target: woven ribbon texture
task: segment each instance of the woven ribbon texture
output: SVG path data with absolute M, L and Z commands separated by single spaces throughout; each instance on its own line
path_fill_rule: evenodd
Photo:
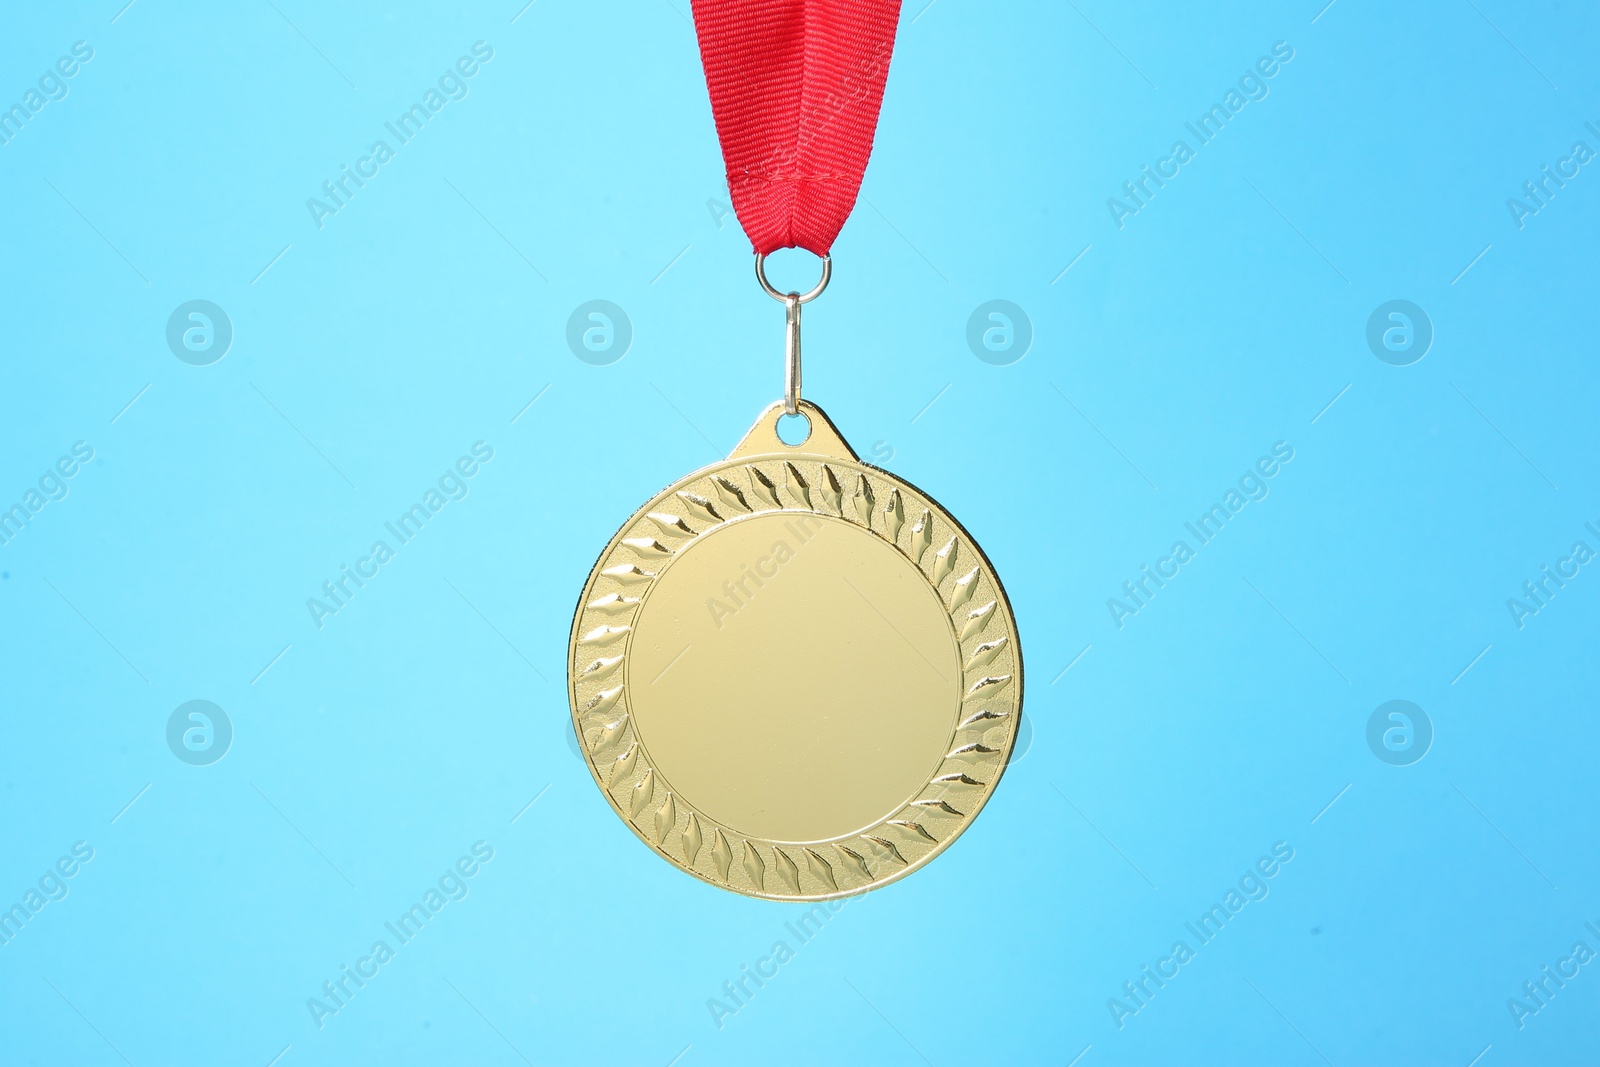
M 734 209 L 756 252 L 764 254 L 784 247 L 801 247 L 819 255 L 828 252 L 855 204 L 876 128 L 899 15 L 899 0 L 694 0 L 692 5 L 712 107 L 724 156 Z

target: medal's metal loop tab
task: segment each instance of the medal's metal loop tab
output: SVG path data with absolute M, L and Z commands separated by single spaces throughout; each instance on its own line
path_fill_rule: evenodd
M 765 254 L 757 253 L 755 257 L 755 270 L 758 281 L 765 292 L 775 300 L 786 302 L 791 295 L 781 292 L 771 285 L 766 276 L 764 264 L 766 258 Z M 810 302 L 822 294 L 828 285 L 831 277 L 831 254 L 825 254 L 821 257 L 822 263 L 822 273 L 819 281 L 813 289 L 798 297 L 800 303 Z
M 801 306 L 803 298 L 797 293 L 791 292 L 784 297 L 786 306 L 785 377 L 785 389 L 784 398 L 785 414 L 791 416 L 798 414 L 802 382 L 801 355 Z
M 815 287 L 806 294 L 795 292 L 782 293 L 770 284 L 765 273 L 765 255 L 757 252 L 755 260 L 756 276 L 763 289 L 768 295 L 785 304 L 786 314 L 784 410 L 786 415 L 792 416 L 798 414 L 801 395 L 801 305 L 814 299 L 826 289 L 831 277 L 831 255 L 823 254 L 821 278 Z

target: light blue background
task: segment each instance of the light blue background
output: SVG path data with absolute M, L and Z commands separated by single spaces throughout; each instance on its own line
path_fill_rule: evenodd
M 969 834 L 918 875 L 848 904 L 805 946 L 785 931 L 800 909 L 721 893 L 652 858 L 606 807 L 568 744 L 562 668 L 571 607 L 595 554 L 631 509 L 664 484 L 724 453 L 781 387 L 781 310 L 754 287 L 747 244 L 731 215 L 686 2 L 407 5 L 113 1 L 12 6 L 0 39 L 0 102 L 10 104 L 79 39 L 96 50 L 68 87 L 2 147 L 0 503 L 9 506 L 80 439 L 96 455 L 0 554 L 4 630 L 0 903 L 10 904 L 78 840 L 96 854 L 0 953 L 0 1062 L 61 1064 L 509 1064 L 986 1063 L 1579 1064 L 1599 1057 L 1600 967 L 1589 965 L 1519 1030 L 1506 1002 L 1600 923 L 1595 716 L 1600 579 L 1588 566 L 1519 630 L 1506 602 L 1600 523 L 1593 346 L 1600 177 L 1589 165 L 1519 230 L 1505 202 L 1600 123 L 1592 7 L 1488 0 L 1390 4 L 917 4 L 906 8 L 864 199 L 836 246 L 833 288 L 806 312 L 806 385 L 864 455 L 931 491 L 978 536 L 1008 584 L 1024 640 L 1033 741 Z M 480 439 L 495 458 L 320 631 L 304 604 Z M 495 58 L 321 230 L 304 205 L 480 39 Z M 1280 440 L 1295 459 L 1120 630 L 1105 603 Z M 495 858 L 321 1030 L 305 1005 L 478 840 Z M 1105 205 L 1280 40 L 1295 58 L 1123 228 Z M 1107 1005 L 1280 840 L 1294 860 L 1121 1029 Z M 996 297 L 1027 309 L 1035 340 L 1019 363 L 992 367 L 966 347 L 967 315 Z M 222 705 L 236 733 L 221 762 L 190 767 L 166 747 L 167 716 L 192 698 Z M 163 338 L 169 313 L 192 298 L 226 308 L 236 337 L 215 365 L 181 363 Z M 1366 346 L 1368 314 L 1392 298 L 1424 307 L 1436 337 L 1420 363 L 1391 367 Z M 591 298 L 625 307 L 635 340 L 615 365 L 581 363 L 564 342 L 568 314 Z M 1367 716 L 1391 698 L 1417 702 L 1436 730 L 1425 759 L 1391 767 L 1366 746 Z M 797 955 L 719 1030 L 706 1003 L 782 938 Z M 777 272 L 799 285 L 815 268 L 798 254 Z

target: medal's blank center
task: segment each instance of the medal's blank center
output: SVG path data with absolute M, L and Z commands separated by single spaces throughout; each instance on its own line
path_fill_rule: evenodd
M 649 758 L 685 804 L 747 836 L 790 842 L 822 841 L 858 832 L 895 813 L 924 788 L 951 744 L 960 698 L 959 650 L 944 608 L 924 574 L 885 540 L 841 519 L 790 512 L 755 515 L 713 530 L 664 567 L 638 612 L 626 662 L 628 704 Z

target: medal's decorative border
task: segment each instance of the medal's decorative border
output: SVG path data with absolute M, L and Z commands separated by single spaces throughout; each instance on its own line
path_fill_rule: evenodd
M 568 678 L 572 716 L 591 772 L 612 806 L 641 840 L 684 870 L 725 889 L 775 900 L 822 900 L 861 893 L 899 878 L 932 859 L 971 824 L 998 784 L 1015 743 L 1021 711 L 1022 658 L 1010 605 L 992 566 L 974 540 L 936 501 L 893 474 L 857 461 L 799 451 L 791 454 L 744 456 L 711 465 L 671 485 L 633 515 L 608 545 L 591 573 L 580 598 L 569 647 Z M 902 808 L 863 832 L 824 842 L 798 844 L 748 837 L 708 818 L 685 803 L 655 766 L 631 722 L 625 680 L 634 616 L 661 568 L 698 538 L 730 521 L 763 512 L 824 515 L 857 524 L 893 544 L 930 582 L 945 608 L 962 659 L 961 708 L 946 755 L 923 789 Z

